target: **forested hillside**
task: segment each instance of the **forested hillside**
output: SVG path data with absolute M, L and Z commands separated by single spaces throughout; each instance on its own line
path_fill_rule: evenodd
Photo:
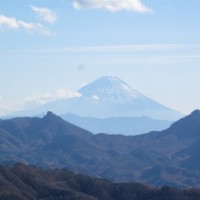
M 166 187 L 150 187 L 135 183 L 114 183 L 106 180 L 90 178 L 90 177 L 83 175 L 76 175 L 69 171 L 60 169 L 50 170 L 46 170 L 37 168 L 32 166 L 28 166 L 21 164 L 17 164 L 11 167 L 0 166 L 0 199 L 3 200 L 63 200 L 200 200 L 200 190 L 195 189 L 187 190 L 179 190 L 174 188 Z

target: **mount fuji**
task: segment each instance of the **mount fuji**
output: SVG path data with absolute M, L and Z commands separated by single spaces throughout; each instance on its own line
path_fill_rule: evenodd
M 122 117 L 140 117 L 145 116 L 156 119 L 163 120 L 169 120 L 171 121 L 176 120 L 183 116 L 182 114 L 159 103 L 135 90 L 130 86 L 126 83 L 118 78 L 113 76 L 103 76 L 79 89 L 80 97 L 76 97 L 69 99 L 61 100 L 57 100 L 33 109 L 23 111 L 17 114 L 19 116 L 30 116 L 37 115 L 40 113 L 45 113 L 49 110 L 59 115 L 62 115 L 68 113 L 72 113 L 79 116 L 83 116 L 99 118 Z
M 95 100 L 100 100 L 98 101 L 116 104 L 124 104 L 133 102 L 137 100 L 141 100 L 141 101 L 145 100 L 145 96 L 141 94 L 135 90 L 131 88 L 128 84 L 116 77 L 110 76 L 104 76 L 83 87 L 80 90 L 79 88 L 79 92 L 83 97 L 87 98 L 91 98 Z

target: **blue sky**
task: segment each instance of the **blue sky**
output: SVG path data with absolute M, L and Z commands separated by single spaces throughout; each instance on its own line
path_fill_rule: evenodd
M 152 0 L 32 0 L 5 1 L 0 0 L 0 101 L 0 115 L 22 108 L 47 102 L 59 98 L 65 98 L 77 95 L 76 90 L 84 83 L 89 82 L 103 75 L 115 75 L 127 82 L 135 89 L 148 96 L 164 104 L 184 113 L 188 113 L 195 109 L 200 107 L 200 95 L 199 91 L 200 85 L 200 16 L 199 12 L 200 0 L 189 1 L 185 0 L 162 0 L 158 1 Z

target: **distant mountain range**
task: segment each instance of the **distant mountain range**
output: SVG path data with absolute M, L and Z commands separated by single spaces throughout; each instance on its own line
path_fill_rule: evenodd
M 60 115 L 68 113 L 72 113 L 76 115 L 83 116 L 99 118 L 124 117 L 141 117 L 145 116 L 156 119 L 163 120 L 168 120 L 173 121 L 178 119 L 184 115 L 159 103 L 149 98 L 137 91 L 131 88 L 128 84 L 116 77 L 110 76 L 104 76 L 90 83 L 78 90 L 80 97 L 62 100 L 57 100 L 33 109 L 26 110 L 11 114 L 11 116 L 32 116 L 47 112 L 49 110 Z
M 152 119 L 148 117 L 116 117 L 101 119 L 102 118 L 84 117 L 79 116 L 69 113 L 68 114 L 62 115 L 60 116 L 64 119 L 69 122 L 96 134 L 99 133 L 115 134 L 130 135 L 136 135 L 149 132 L 152 131 L 158 131 L 163 130 L 169 127 L 172 123 L 171 121 L 163 120 Z
M 106 178 L 116 181 L 139 181 L 147 184 L 158 185 L 171 185 L 181 187 L 200 187 L 200 162 L 199 157 L 200 135 L 200 111 L 196 110 L 189 115 L 172 124 L 169 128 L 163 131 L 151 132 L 146 134 L 135 136 L 130 136 L 99 134 L 95 135 L 70 123 L 65 121 L 51 112 L 49 112 L 42 118 L 33 118 L 27 117 L 4 120 L 0 120 L 0 162 L 6 164 L 11 164 L 15 162 L 21 162 L 49 168 L 67 168 L 79 172 L 93 176 Z
M 46 170 L 34 167 L 35 166 L 27 166 L 19 163 L 11 167 L 0 166 L 0 199 L 3 200 L 200 200 L 200 189 L 195 189 L 181 190 L 165 186 L 160 188 L 158 187 L 151 187 L 136 183 L 114 183 L 107 180 L 93 178 L 83 175 L 79 174 L 75 174 L 69 171 L 65 170 L 60 170 L 56 169 L 52 170 Z

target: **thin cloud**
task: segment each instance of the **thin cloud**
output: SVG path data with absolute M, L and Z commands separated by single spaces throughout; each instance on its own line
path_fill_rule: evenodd
M 28 105 L 32 107 L 33 106 L 42 105 L 56 100 L 67 99 L 78 97 L 82 96 L 81 95 L 79 92 L 75 92 L 70 90 L 67 90 L 63 88 L 61 88 L 56 91 L 57 92 L 51 93 L 35 94 L 36 95 L 29 96 L 24 98 L 23 101 L 23 105 L 26 107 Z
M 58 20 L 58 18 L 56 14 L 56 13 L 49 9 L 44 7 L 40 7 L 32 6 L 32 5 L 30 6 L 34 13 L 35 12 L 39 17 L 39 18 L 48 23 L 53 24 Z
M 138 12 L 143 13 L 148 13 L 153 11 L 145 5 L 139 0 L 73 0 L 73 4 L 74 8 L 79 9 L 84 9 L 84 8 L 88 9 L 92 8 L 93 9 L 105 9 L 112 12 L 115 12 L 123 10 Z
M 0 99 L 0 115 L 3 115 L 10 112 L 18 110 L 20 107 L 20 105 L 18 104 L 16 104 L 16 102 L 12 100 L 4 99 L 2 96 Z
M 119 52 L 117 53 L 128 52 L 137 52 L 160 51 L 186 48 L 191 48 L 195 47 L 194 45 L 182 44 L 184 45 L 176 44 L 137 44 L 135 45 L 116 45 L 96 46 L 88 46 L 76 47 L 62 48 L 48 49 L 34 50 L 29 52 L 32 53 L 112 53 Z M 77 66 L 77 69 L 81 68 L 83 68 L 83 66 Z M 196 45 L 197 48 L 199 48 L 200 46 Z M 28 51 L 25 52 L 28 53 Z
M 191 44 L 132 44 L 128 45 L 115 45 L 95 46 L 88 46 L 65 48 L 56 49 L 52 49 L 40 50 L 40 52 L 62 52 L 71 53 L 69 52 L 76 53 L 118 53 L 145 52 L 158 52 L 165 51 L 169 50 L 190 49 L 190 51 L 195 50 L 193 49 L 199 50 L 200 46 L 200 45 L 196 44 L 197 45 Z
M 19 29 L 32 30 L 40 33 L 49 35 L 51 34 L 49 30 L 39 23 L 32 23 L 19 20 L 16 19 L 12 17 L 8 17 L 3 15 L 0 15 L 0 27 L 4 27 L 15 30 Z
M 25 97 L 24 98 L 17 101 L 9 100 L 5 99 L 2 97 L 0 97 L 0 115 L 2 115 L 17 111 L 23 110 L 29 108 L 33 108 L 38 106 L 43 105 L 56 100 L 68 99 L 73 98 L 77 98 L 81 96 L 81 95 L 79 92 L 68 90 L 64 88 L 61 88 L 54 92 L 39 93 Z

